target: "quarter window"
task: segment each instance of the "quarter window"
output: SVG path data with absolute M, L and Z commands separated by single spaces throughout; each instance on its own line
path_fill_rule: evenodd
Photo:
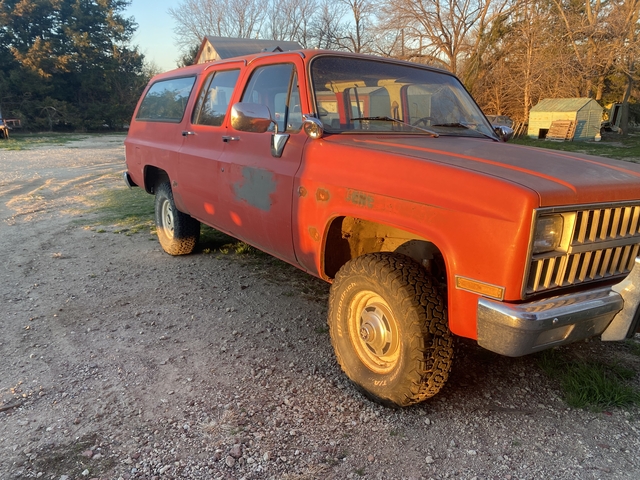
M 195 81 L 195 77 L 183 77 L 164 80 L 154 83 L 147 92 L 141 104 L 136 117 L 137 120 L 146 121 L 154 121 L 178 123 L 182 120 L 191 91 Z

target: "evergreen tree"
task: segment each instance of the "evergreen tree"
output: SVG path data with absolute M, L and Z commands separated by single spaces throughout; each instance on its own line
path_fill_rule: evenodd
M 93 129 L 105 126 L 116 128 L 129 121 L 139 95 L 148 78 L 143 74 L 143 56 L 129 43 L 136 27 L 132 19 L 123 17 L 122 13 L 128 4 L 129 0 L 0 0 L 0 104 L 5 116 L 19 117 L 27 129 Z

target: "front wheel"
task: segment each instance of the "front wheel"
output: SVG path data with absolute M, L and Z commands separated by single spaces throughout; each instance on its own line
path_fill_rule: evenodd
M 328 323 L 333 346 L 340 366 L 350 379 L 371 398 L 379 403 L 406 406 L 420 402 L 438 393 L 446 382 L 453 358 L 453 341 L 448 329 L 445 303 L 435 284 L 420 265 L 410 258 L 402 255 L 382 253 L 375 253 L 359 257 L 345 264 L 338 273 L 331 288 Z
M 200 234 L 200 223 L 188 215 L 178 210 L 175 205 L 171 188 L 169 181 L 158 185 L 155 190 L 155 221 L 158 238 L 163 250 L 170 255 L 182 255 L 189 254 L 193 252 L 198 242 Z

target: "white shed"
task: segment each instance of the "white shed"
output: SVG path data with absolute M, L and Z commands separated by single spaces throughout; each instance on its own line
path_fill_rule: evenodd
M 603 109 L 593 98 L 557 98 L 555 99 L 542 99 L 530 112 L 528 127 L 528 136 L 534 138 L 546 138 L 553 122 L 572 122 L 570 131 L 574 134 L 567 138 L 580 141 L 593 140 L 600 131 Z

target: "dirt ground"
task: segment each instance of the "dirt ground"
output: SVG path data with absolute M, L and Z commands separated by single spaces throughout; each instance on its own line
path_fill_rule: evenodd
M 364 398 L 341 373 L 332 352 L 325 322 L 328 285 L 266 256 L 198 252 L 181 258 L 164 254 L 150 232 L 128 235 L 90 226 L 94 215 L 87 197 L 108 189 L 123 189 L 124 136 L 93 136 L 77 142 L 22 151 L 0 151 L 0 479 L 337 479 L 636 479 L 640 477 L 640 408 L 614 409 L 598 413 L 568 408 L 561 398 L 561 389 L 540 370 L 535 357 L 505 358 L 480 349 L 470 341 L 458 341 L 454 370 L 443 392 L 419 406 L 398 410 L 381 407 Z M 594 340 L 569 347 L 575 355 L 607 358 L 638 370 L 640 360 L 625 344 L 605 344 Z

